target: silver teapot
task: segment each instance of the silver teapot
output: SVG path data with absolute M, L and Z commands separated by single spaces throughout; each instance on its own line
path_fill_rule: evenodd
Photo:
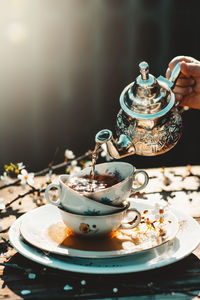
M 145 62 L 141 62 L 139 66 L 141 74 L 136 78 L 135 82 L 130 83 L 127 87 L 125 87 L 120 96 L 120 104 L 121 108 L 117 116 L 116 125 L 116 140 L 113 136 L 112 132 L 108 129 L 104 129 L 98 132 L 95 137 L 96 144 L 106 143 L 109 156 L 117 159 L 134 154 L 146 156 L 153 156 L 165 153 L 174 147 L 178 141 L 182 133 L 182 117 L 178 107 L 175 103 L 175 96 L 172 90 L 178 77 L 180 74 L 180 63 L 177 64 L 173 71 L 169 80 L 162 76 L 155 78 L 153 75 L 149 74 L 149 65 Z

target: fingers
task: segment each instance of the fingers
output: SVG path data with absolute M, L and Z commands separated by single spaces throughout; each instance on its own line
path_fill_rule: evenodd
M 178 56 L 174 58 L 170 61 L 169 66 L 170 70 L 172 71 L 174 67 L 175 67 L 178 62 L 182 62 L 193 63 L 200 63 L 197 60 L 191 57 L 187 56 Z
M 191 94 L 193 92 L 193 88 L 191 87 L 182 87 L 176 86 L 173 90 L 173 91 L 175 94 L 179 94 L 183 96 L 185 96 Z
M 182 74 L 188 77 L 192 76 L 195 77 L 200 77 L 200 63 L 188 63 L 182 62 L 181 65 L 181 70 Z
M 175 100 L 179 102 L 181 106 L 188 106 L 192 108 L 196 108 L 200 109 L 200 77 L 197 77 L 195 85 L 191 86 L 187 86 L 183 87 L 179 86 L 176 85 L 173 91 L 175 94 Z M 182 78 L 181 80 L 183 80 Z
M 176 83 L 176 85 L 173 90 L 175 93 L 185 95 L 192 92 L 194 87 L 196 83 L 196 80 L 194 78 L 188 77 L 187 79 L 185 76 L 184 78 L 182 74 L 181 77 L 179 77 Z M 171 74 L 171 72 L 169 68 L 168 68 L 166 72 L 166 76 L 168 80 L 169 79 Z
M 175 94 L 175 99 L 178 101 L 182 100 L 184 97 L 189 95 L 193 93 L 195 88 L 195 80 L 191 78 L 179 78 L 173 90 L 173 91 Z
M 180 103 L 183 99 L 183 96 L 180 94 L 175 94 L 175 101 Z
M 172 71 L 178 62 L 180 62 L 181 72 L 180 76 L 179 77 L 173 90 L 173 91 L 175 95 L 175 100 L 179 102 L 179 105 L 185 106 L 185 105 L 190 107 L 192 108 L 196 108 L 200 109 L 200 61 L 188 56 L 177 56 L 170 61 L 168 68 L 166 71 L 166 78 L 169 79 Z
M 169 79 L 172 71 L 178 62 L 181 62 L 181 72 L 184 76 L 189 77 L 195 77 L 200 76 L 200 61 L 188 56 L 177 56 L 170 61 L 168 68 L 166 72 L 166 78 Z
M 171 71 L 170 68 L 167 68 L 166 73 L 166 75 L 165 75 L 167 79 L 169 79 L 171 75 Z
M 198 95 L 194 93 L 192 94 L 191 94 L 187 96 L 183 97 L 180 99 L 175 98 L 177 99 L 175 100 L 178 100 L 180 106 L 187 106 L 191 108 L 198 109 L 200 109 L 200 99 L 199 95 Z
M 181 77 L 177 80 L 176 84 L 177 86 L 186 87 L 192 86 L 194 85 L 196 81 L 192 78 L 187 78 Z
M 196 80 L 196 82 L 194 86 L 193 87 L 195 92 L 199 94 L 200 94 L 200 77 L 197 77 Z
M 171 67 L 176 66 L 173 64 L 175 64 L 179 61 L 181 61 L 181 66 L 180 64 L 181 70 L 181 74 L 178 79 L 176 83 L 176 85 L 174 89 L 174 92 L 183 96 L 189 94 L 193 91 L 193 89 L 194 85 L 196 89 L 200 88 L 199 84 L 200 72 L 200 62 L 190 57 L 186 57 L 180 56 L 179 57 L 175 57 L 169 64 L 169 66 L 166 72 L 166 76 L 168 80 L 169 79 L 171 74 Z M 180 97 L 182 96 L 177 96 Z
M 181 86 L 192 86 L 194 85 L 196 81 L 192 78 L 190 77 L 188 78 L 184 77 L 181 75 L 176 82 L 176 85 Z M 169 68 L 168 68 L 166 72 L 166 78 L 169 79 L 171 75 L 171 72 Z

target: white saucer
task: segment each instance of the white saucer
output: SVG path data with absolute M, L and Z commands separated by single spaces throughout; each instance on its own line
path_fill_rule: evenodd
M 32 245 L 40 249 L 57 254 L 73 256 L 85 258 L 104 258 L 113 257 L 131 254 L 149 250 L 161 246 L 175 238 L 179 228 L 178 220 L 172 212 L 168 211 L 166 215 L 166 233 L 164 238 L 154 238 L 158 234 L 152 226 L 151 229 L 151 233 L 148 235 L 143 233 L 147 231 L 148 226 L 144 224 L 140 224 L 135 231 L 135 235 L 138 241 L 138 237 L 142 238 L 142 242 L 138 242 L 138 244 L 133 243 L 129 235 L 133 234 L 135 229 L 131 229 L 120 232 L 118 232 L 118 237 L 99 239 L 101 238 L 91 239 L 79 238 L 73 235 L 69 235 L 66 239 L 66 227 L 63 222 L 58 207 L 49 204 L 37 208 L 25 214 L 21 222 L 20 231 L 24 239 Z M 155 206 L 150 203 L 143 203 L 134 203 L 134 207 L 138 209 L 142 215 L 144 210 L 149 212 L 143 214 L 146 216 Z M 54 235 L 54 239 L 49 236 L 50 228 Z M 145 227 L 142 234 L 140 228 Z M 66 240 L 63 246 L 63 240 Z M 167 244 L 165 248 L 167 250 Z
M 52 254 L 46 254 L 42 251 L 26 243 L 20 235 L 20 224 L 25 215 L 18 218 L 12 225 L 9 231 L 9 239 L 14 248 L 22 255 L 36 262 L 46 266 L 67 271 L 96 274 L 109 274 L 137 272 L 154 269 L 168 265 L 178 261 L 190 254 L 197 248 L 200 242 L 200 225 L 191 217 L 173 209 L 173 212 L 181 224 L 181 227 L 175 239 L 169 242 L 166 249 L 166 244 L 152 249 L 146 252 L 139 253 L 136 255 L 130 255 L 116 256 L 118 257 L 104 259 L 100 258 L 92 259 L 94 258 L 81 258 Z M 147 204 L 147 200 L 134 200 L 135 203 L 143 203 Z

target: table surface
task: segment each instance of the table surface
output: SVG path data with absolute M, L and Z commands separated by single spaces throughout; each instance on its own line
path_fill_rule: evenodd
M 173 296 L 174 299 L 196 299 L 200 297 L 200 246 L 192 253 L 183 259 L 170 265 L 149 271 L 125 274 L 104 275 L 75 273 L 46 267 L 30 260 L 18 253 L 11 245 L 8 238 L 8 232 L 9 228 L 16 219 L 24 213 L 33 209 L 40 205 L 45 203 L 43 195 L 33 194 L 28 195 L 28 187 L 25 191 L 19 186 L 13 186 L 0 190 L 0 197 L 4 198 L 7 204 L 18 196 L 19 200 L 15 201 L 5 209 L 1 211 L 0 236 L 0 273 L 1 277 L 0 282 L 0 299 L 113 299 L 130 299 L 134 296 L 139 299 L 143 300 L 148 299 L 168 299 Z M 179 209 L 195 218 L 200 224 L 200 166 L 188 166 L 182 167 L 146 169 L 150 178 L 148 186 L 140 192 L 133 196 L 150 200 L 156 197 L 166 201 L 175 208 Z M 41 187 L 45 181 L 45 177 L 36 177 L 36 184 Z M 25 192 L 27 196 L 21 197 Z

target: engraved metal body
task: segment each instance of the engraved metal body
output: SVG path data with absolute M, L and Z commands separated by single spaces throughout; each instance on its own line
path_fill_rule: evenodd
M 180 64 L 177 65 L 169 80 L 161 76 L 156 79 L 153 75 L 149 74 L 149 66 L 145 61 L 139 64 L 141 75 L 136 78 L 136 81 L 128 85 L 122 92 L 120 96 L 120 104 L 121 108 L 117 116 L 116 125 L 116 132 L 118 139 L 114 139 L 110 130 L 106 129 L 99 131 L 95 137 L 97 143 L 106 143 L 109 155 L 114 158 L 118 159 L 122 157 L 134 154 L 149 156 L 159 155 L 168 151 L 176 145 L 182 133 L 182 119 L 179 111 L 175 104 L 175 96 L 171 89 L 175 83 L 180 73 Z

